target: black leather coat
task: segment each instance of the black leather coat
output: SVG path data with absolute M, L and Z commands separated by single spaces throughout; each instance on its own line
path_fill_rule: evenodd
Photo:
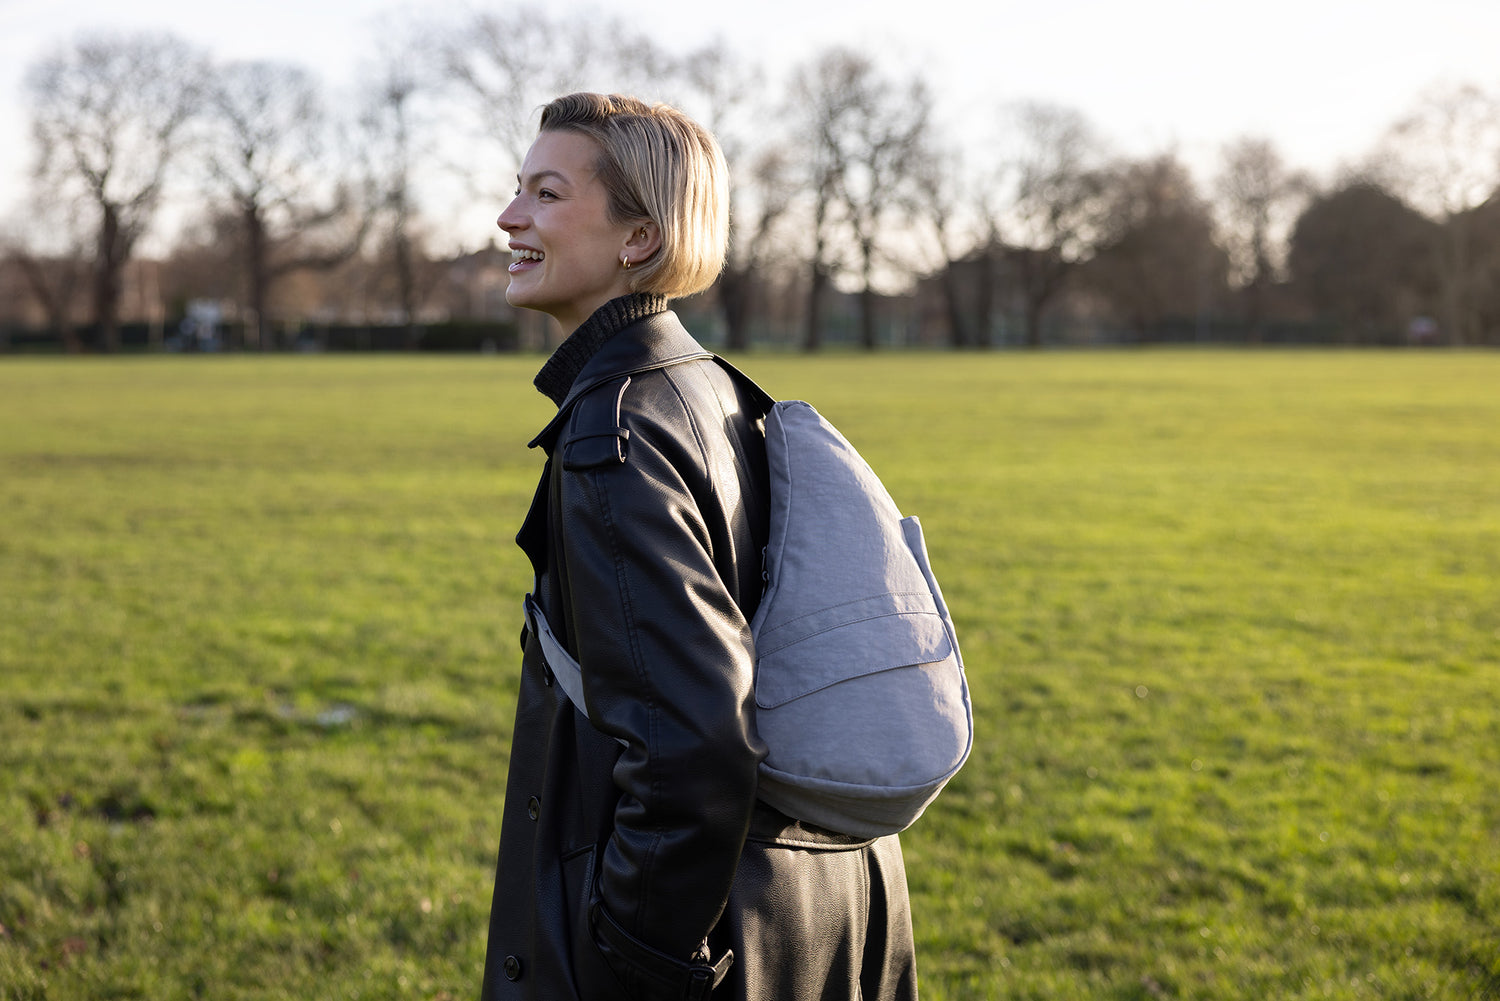
M 754 730 L 753 651 L 747 622 L 759 599 L 767 501 L 763 432 L 756 403 L 682 327 L 671 311 L 626 325 L 585 362 L 555 418 L 534 441 L 549 457 L 519 541 L 538 571 L 537 598 L 552 630 L 582 665 L 588 719 L 575 710 L 546 667 L 536 637 L 526 634 L 482 997 L 554 1001 L 704 997 L 719 999 L 915 998 L 916 982 L 905 874 L 896 837 L 864 841 L 798 824 L 755 801 L 756 771 L 764 752 Z

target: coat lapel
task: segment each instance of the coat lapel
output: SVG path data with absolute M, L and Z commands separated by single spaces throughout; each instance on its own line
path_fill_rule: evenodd
M 713 354 L 702 347 L 682 325 L 674 311 L 667 310 L 631 324 L 610 338 L 583 367 L 555 415 L 535 438 L 528 443 L 528 447 L 543 447 L 550 454 L 569 410 L 578 398 L 602 383 L 621 377 L 700 359 L 712 358 Z

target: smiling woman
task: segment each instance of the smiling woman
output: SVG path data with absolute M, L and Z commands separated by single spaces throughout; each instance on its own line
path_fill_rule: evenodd
M 728 171 L 716 140 L 695 123 L 664 105 L 651 106 L 624 98 L 578 93 L 551 103 L 543 112 L 540 133 L 523 162 L 515 198 L 496 222 L 507 233 L 514 257 L 510 303 L 550 313 L 570 333 L 600 305 L 625 292 L 647 292 L 676 298 L 702 292 L 716 280 L 724 264 L 728 222 Z M 672 151 L 663 165 L 652 162 L 662 154 L 662 142 Z
M 904 864 L 898 837 L 868 838 L 819 829 L 757 801 L 757 772 L 765 753 L 754 719 L 754 656 L 748 623 L 761 599 L 761 555 L 768 536 L 769 487 L 760 396 L 714 361 L 667 308 L 668 298 L 703 291 L 722 269 L 727 241 L 727 172 L 716 141 L 674 108 L 611 96 L 575 94 L 550 103 L 520 173 L 515 198 L 497 220 L 511 242 L 509 302 L 550 314 L 570 333 L 534 380 L 560 409 L 533 442 L 549 456 L 518 540 L 534 568 L 482 997 L 527 999 L 844 998 L 899 1001 L 916 996 L 914 948 Z M 581 669 L 578 687 L 548 668 L 558 649 Z
M 659 231 L 649 219 L 611 220 L 608 194 L 598 178 L 599 149 L 593 140 L 577 132 L 544 131 L 532 146 L 523 165 L 516 196 L 497 221 L 509 236 L 513 256 L 507 298 L 511 304 L 552 314 L 569 334 L 606 302 L 630 292 L 629 268 L 633 258 L 648 258 L 660 245 Z

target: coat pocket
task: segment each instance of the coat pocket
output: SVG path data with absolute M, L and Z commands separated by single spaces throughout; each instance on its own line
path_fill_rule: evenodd
M 596 896 L 598 846 L 587 846 L 562 857 L 562 877 L 572 944 L 572 964 L 579 998 L 607 1001 L 627 998 L 624 987 L 597 946 L 591 930 L 590 910 Z

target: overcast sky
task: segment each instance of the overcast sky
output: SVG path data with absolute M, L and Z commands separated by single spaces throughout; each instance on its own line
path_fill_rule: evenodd
M 866 49 L 896 70 L 920 69 L 934 82 L 945 118 L 981 122 L 1005 101 L 1040 98 L 1078 108 L 1125 153 L 1143 154 L 1175 147 L 1194 167 L 1209 165 L 1222 142 L 1250 133 L 1272 138 L 1292 164 L 1325 173 L 1366 153 L 1385 129 L 1435 83 L 1465 81 L 1500 90 L 1500 0 L 1421 0 L 1417 3 L 1341 0 L 1262 0 L 1252 3 L 1199 0 L 870 0 L 843 3 L 814 0 L 550 0 L 539 8 L 552 20 L 572 12 L 604 11 L 656 36 L 666 45 L 691 48 L 721 36 L 746 57 L 775 71 L 834 43 Z M 379 0 L 190 0 L 0 0 L 0 217 L 13 216 L 22 198 L 30 146 L 20 85 L 27 65 L 85 28 L 168 29 L 222 58 L 281 58 L 315 68 L 333 86 L 349 82 L 381 19 L 396 6 Z M 460 6 L 426 7 L 453 18 Z

